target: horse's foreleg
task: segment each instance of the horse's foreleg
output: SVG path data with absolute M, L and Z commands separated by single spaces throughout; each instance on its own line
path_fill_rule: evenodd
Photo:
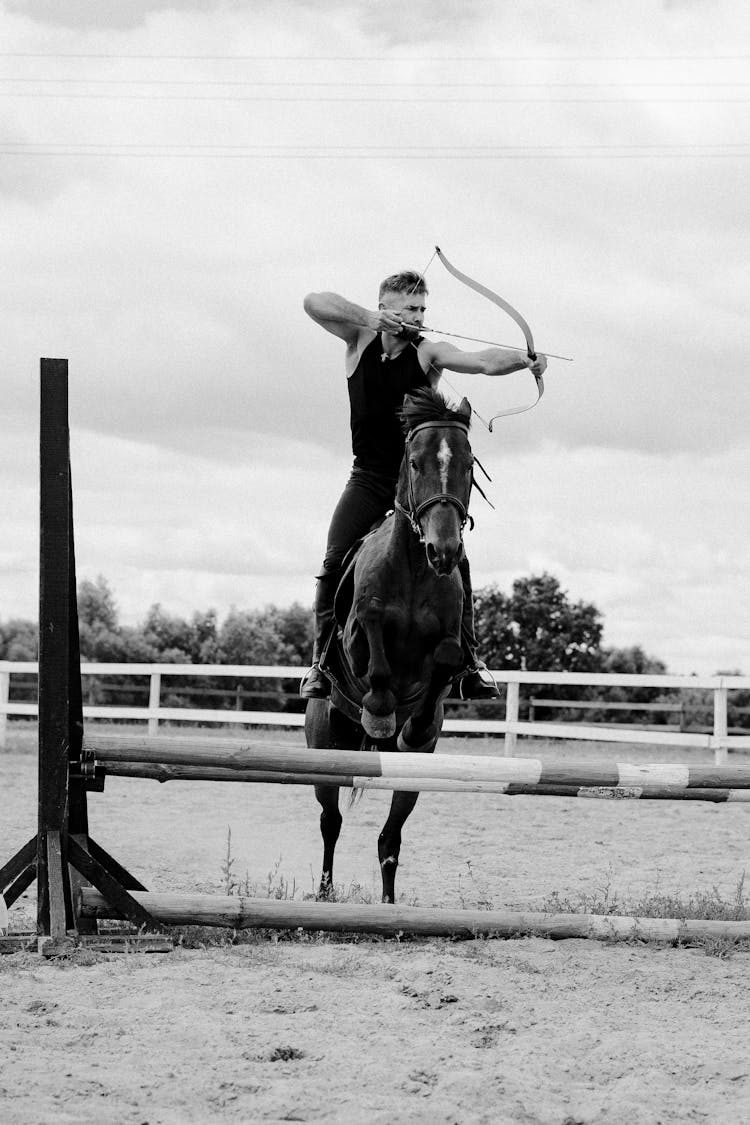
M 381 598 L 372 596 L 364 605 L 357 608 L 357 618 L 366 635 L 368 650 L 367 678 L 369 683 L 369 689 L 363 698 L 362 725 L 366 733 L 373 739 L 383 739 L 391 737 L 395 732 L 396 727 L 395 708 L 396 702 L 391 686 L 391 668 L 385 651 L 384 630 L 385 604 Z
M 395 903 L 395 876 L 399 858 L 401 843 L 401 829 L 417 803 L 419 792 L 396 791 L 393 795 L 389 815 L 378 839 L 378 851 L 382 880 L 382 902 L 387 903 Z
M 335 786 L 322 786 L 315 786 L 315 795 L 322 808 L 320 819 L 320 828 L 323 841 L 323 861 L 321 879 L 318 891 L 318 898 L 323 899 L 331 897 L 333 892 L 333 863 L 336 844 L 339 837 L 343 819 L 339 810 L 338 803 L 339 789 Z
M 453 639 L 449 638 L 441 641 L 435 650 L 433 671 L 427 691 L 418 709 L 410 716 L 398 736 L 397 746 L 400 751 L 432 753 L 439 737 L 443 717 L 442 703 L 451 681 L 463 663 L 463 654 L 460 643 Z

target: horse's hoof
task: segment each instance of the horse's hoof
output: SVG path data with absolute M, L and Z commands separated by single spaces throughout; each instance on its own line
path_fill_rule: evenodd
M 395 713 L 391 713 L 386 715 L 376 715 L 364 708 L 362 714 L 362 726 L 366 734 L 371 738 L 375 740 L 380 740 L 390 738 L 395 734 L 396 728 L 396 720 Z

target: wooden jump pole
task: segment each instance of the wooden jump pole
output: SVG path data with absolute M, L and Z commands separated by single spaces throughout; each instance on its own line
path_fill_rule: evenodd
M 226 896 L 136 893 L 136 897 L 152 916 L 168 926 L 189 925 L 224 927 L 235 929 L 261 928 L 353 932 L 394 936 L 401 934 L 452 937 L 498 936 L 505 937 L 537 935 L 553 938 L 584 938 L 658 941 L 671 943 L 704 939 L 750 939 L 750 922 L 666 919 L 603 915 L 423 908 L 391 904 L 345 904 L 305 901 L 283 901 Z M 99 893 L 87 887 L 81 890 L 82 915 L 100 918 L 116 918 L 116 914 Z
M 750 789 L 750 766 L 651 764 L 639 765 L 584 761 L 543 761 L 539 759 L 488 756 L 346 751 L 342 750 L 310 749 L 254 740 L 213 740 L 209 743 L 192 738 L 115 736 L 95 733 L 86 737 L 83 750 L 99 765 L 121 762 L 245 770 L 305 775 L 345 775 L 360 780 L 364 778 L 430 778 L 474 782 L 482 781 L 524 786 L 605 787 L 685 790 L 690 789 Z
M 284 785 L 328 785 L 346 788 L 371 790 L 466 793 L 488 793 L 506 796 L 549 796 L 612 800 L 635 799 L 666 800 L 689 800 L 715 803 L 736 802 L 750 803 L 750 790 L 718 788 L 688 788 L 641 786 L 599 786 L 525 785 L 494 781 L 460 780 L 430 776 L 418 777 L 368 777 L 340 774 L 320 774 L 255 770 L 236 770 L 224 768 L 120 761 L 97 767 L 97 775 L 150 779 L 163 783 L 170 781 L 205 781 L 243 783 L 272 783 Z

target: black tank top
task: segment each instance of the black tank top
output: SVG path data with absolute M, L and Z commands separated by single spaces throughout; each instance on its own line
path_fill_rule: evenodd
M 398 414 L 405 394 L 419 387 L 429 387 L 429 381 L 420 364 L 416 348 L 409 343 L 394 359 L 385 358 L 379 332 L 364 351 L 355 370 L 348 380 L 353 453 L 355 466 L 384 474 L 397 480 L 405 444 L 405 439 Z

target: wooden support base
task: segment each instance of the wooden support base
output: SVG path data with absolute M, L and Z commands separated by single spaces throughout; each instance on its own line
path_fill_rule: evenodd
M 124 867 L 88 836 L 83 834 L 68 836 L 65 857 L 59 831 L 49 831 L 46 838 L 44 877 L 48 880 L 51 926 L 45 938 L 67 949 L 71 943 L 80 944 L 89 930 L 89 941 L 96 942 L 100 940 L 90 919 L 81 918 L 65 902 L 66 894 L 79 895 L 86 879 L 108 897 L 120 918 L 124 918 L 135 927 L 152 935 L 162 933 L 162 927 L 130 893 L 133 889 L 143 893 L 147 889 Z M 11 906 L 37 877 L 37 837 L 33 837 L 0 871 L 0 902 L 4 910 Z M 13 952 L 24 946 L 27 935 L 2 936 L 6 948 L 0 948 L 0 952 Z M 69 926 L 66 921 L 68 915 L 73 919 Z
M 163 935 L 121 934 L 105 934 L 69 936 L 63 939 L 48 938 L 44 937 L 36 939 L 33 949 L 49 959 L 73 956 L 78 951 L 109 953 L 162 953 L 173 952 L 174 942 L 171 937 Z
M 27 888 L 36 876 L 37 838 L 35 834 L 0 870 L 0 893 L 4 897 L 6 906 L 10 907 Z
M 11 954 L 21 952 L 36 952 L 38 947 L 38 938 L 36 933 L 19 933 L 0 936 L 0 955 L 5 954 Z
M 109 933 L 86 935 L 68 935 L 59 939 L 43 936 L 28 932 L 10 934 L 0 937 L 0 955 L 24 952 L 39 953 L 48 958 L 72 956 L 78 950 L 108 953 L 134 953 L 171 952 L 174 948 L 174 941 L 169 935 L 145 935 L 138 933 Z

